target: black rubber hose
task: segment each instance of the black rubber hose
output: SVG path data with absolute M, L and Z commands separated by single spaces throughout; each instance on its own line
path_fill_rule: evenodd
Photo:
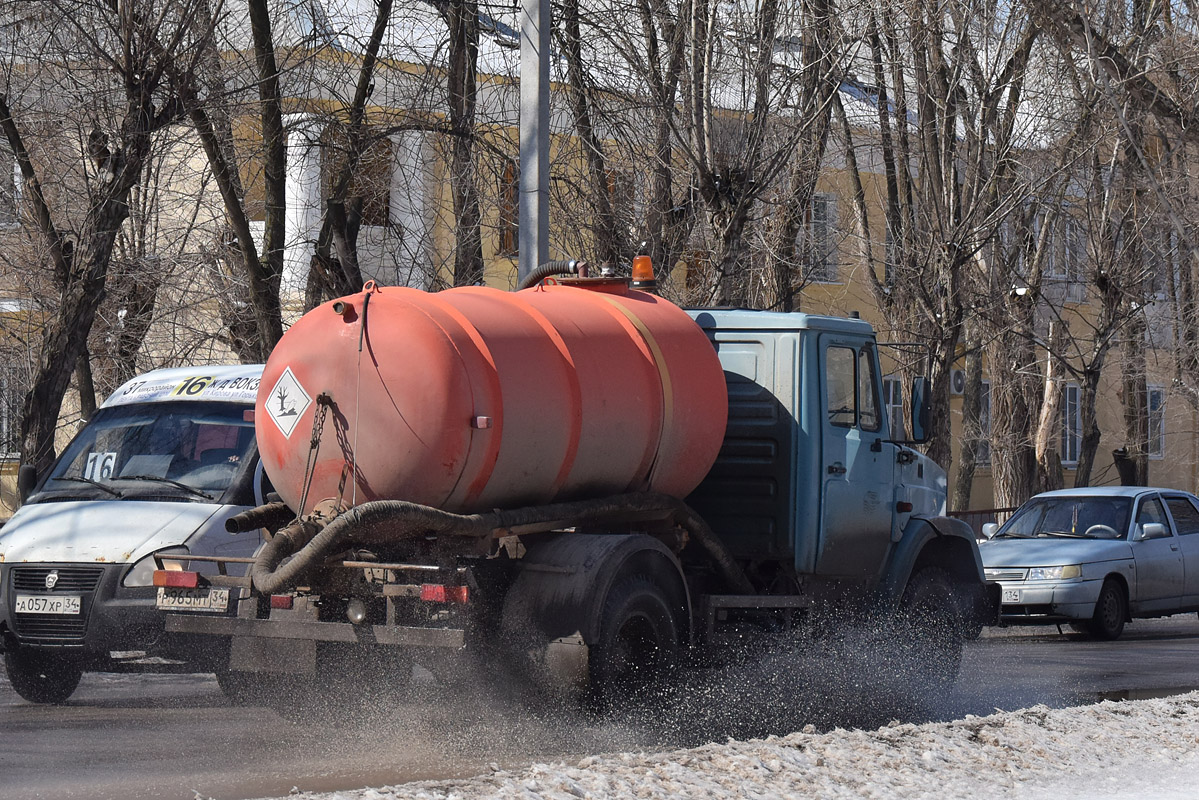
M 718 571 L 732 589 L 745 594 L 755 593 L 753 586 L 724 544 L 706 522 L 681 500 L 668 495 L 649 493 L 637 493 L 590 500 L 520 508 L 479 515 L 461 515 L 406 501 L 372 501 L 352 508 L 326 524 L 310 520 L 298 520 L 282 529 L 260 551 L 251 569 L 252 584 L 261 594 L 272 594 L 296 585 L 308 570 L 318 565 L 329 555 L 343 550 L 351 543 L 368 544 L 381 541 L 394 541 L 432 534 L 446 534 L 471 538 L 482 538 L 497 530 L 556 520 L 603 523 L 606 519 L 631 512 L 660 513 L 657 519 L 669 519 L 687 530 L 712 559 Z M 284 565 L 283 560 L 294 554 Z
M 675 500 L 677 507 L 675 521 L 692 535 L 712 559 L 725 581 L 736 591 L 743 594 L 756 594 L 754 587 L 723 542 L 703 519 L 681 500 Z
M 235 515 L 227 519 L 225 523 L 226 531 L 232 533 L 241 533 L 263 528 L 274 531 L 295 518 L 295 514 L 285 503 L 277 502 L 253 508 Z
M 563 274 L 576 274 L 581 267 L 585 267 L 585 262 L 576 260 L 551 260 L 540 265 L 516 286 L 518 291 L 535 286 L 547 277 Z
M 338 516 L 326 525 L 310 521 L 298 522 L 280 531 L 259 553 L 251 569 L 252 584 L 261 594 L 272 594 L 296 585 L 308 570 L 320 563 L 330 554 L 343 550 L 350 542 L 365 543 L 382 540 L 393 541 L 434 533 L 451 532 L 455 535 L 483 537 L 492 531 L 493 526 L 485 517 L 456 515 L 426 506 L 403 501 L 374 501 L 359 505 Z M 311 526 L 314 534 L 307 536 L 298 528 L 302 525 Z M 294 553 L 294 558 L 281 565 L 281 561 Z

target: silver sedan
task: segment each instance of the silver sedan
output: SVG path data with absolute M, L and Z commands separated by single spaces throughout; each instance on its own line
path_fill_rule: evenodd
M 1099 487 L 1048 492 L 1035 496 L 1022 505 L 1002 527 L 991 524 L 983 527 L 988 540 L 979 546 L 987 579 L 1002 585 L 1001 619 L 1008 624 L 1068 623 L 1098 639 L 1118 639 L 1127 620 L 1199 610 L 1199 497 L 1176 490 L 1135 487 Z

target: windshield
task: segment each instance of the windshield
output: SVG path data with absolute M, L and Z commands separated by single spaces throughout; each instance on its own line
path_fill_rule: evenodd
M 1122 539 L 1126 537 L 1132 499 L 1125 497 L 1061 497 L 1031 498 L 997 533 L 996 537 L 1048 537 L 1052 536 L 1085 538 Z
M 123 497 L 166 496 L 180 499 L 215 500 L 228 488 L 249 456 L 254 442 L 253 407 L 232 403 L 195 401 L 126 405 L 100 409 L 65 451 L 41 489 L 43 493 L 72 493 Z

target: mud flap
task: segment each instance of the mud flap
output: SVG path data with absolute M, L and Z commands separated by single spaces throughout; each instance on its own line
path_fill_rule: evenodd
M 590 684 L 589 649 L 580 632 L 553 640 L 545 647 L 544 668 L 547 679 L 562 692 L 572 695 L 578 695 L 587 691 Z

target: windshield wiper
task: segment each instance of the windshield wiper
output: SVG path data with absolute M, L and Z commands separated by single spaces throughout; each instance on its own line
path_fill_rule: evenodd
M 171 479 L 163 477 L 151 475 L 133 475 L 131 476 L 121 476 L 121 480 L 150 481 L 165 483 L 184 490 L 194 495 L 210 500 L 214 499 L 212 495 L 195 488 L 185 483 Z
M 57 481 L 78 482 L 88 484 L 96 487 L 118 498 L 122 498 L 123 494 L 119 491 L 99 481 L 87 477 L 79 476 L 58 476 L 51 479 Z
M 1036 535 L 1047 537 L 1085 538 L 1084 536 L 1067 531 L 1041 531 Z
M 1026 534 L 1022 534 L 1011 532 L 1005 532 L 997 534 L 992 538 L 1034 538 Z

